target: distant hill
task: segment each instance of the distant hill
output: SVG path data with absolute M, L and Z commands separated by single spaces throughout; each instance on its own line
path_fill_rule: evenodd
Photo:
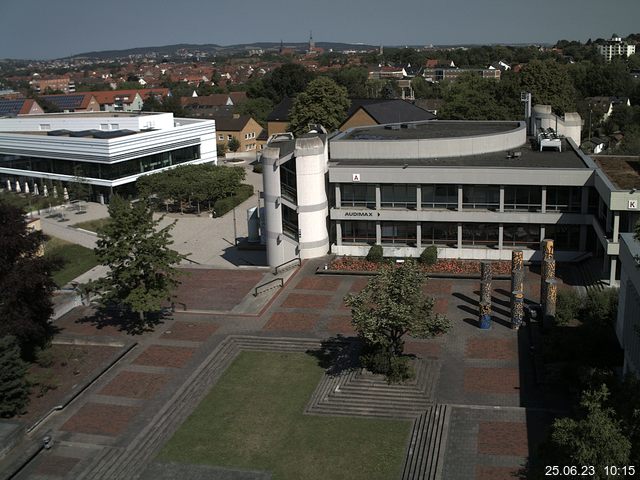
M 280 42 L 255 42 L 257 43 L 242 44 L 223 46 L 215 44 L 178 44 L 162 46 L 140 47 L 128 49 L 86 52 L 70 56 L 64 58 L 79 58 L 102 59 L 119 58 L 128 57 L 134 55 L 147 55 L 154 54 L 162 56 L 167 55 L 174 55 L 180 50 L 186 50 L 190 52 L 200 52 L 210 54 L 229 54 L 240 53 L 247 50 L 256 49 L 276 49 L 280 47 Z M 322 48 L 326 51 L 333 49 L 334 51 L 355 50 L 370 50 L 378 48 L 378 46 L 359 44 L 354 44 L 331 42 L 316 42 L 316 46 Z M 305 42 L 298 43 L 287 43 L 283 44 L 284 47 L 302 50 L 306 49 L 309 44 Z

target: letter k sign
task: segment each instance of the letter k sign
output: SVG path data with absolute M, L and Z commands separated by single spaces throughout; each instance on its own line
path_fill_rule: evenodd
M 360 182 L 360 175 L 359 173 L 355 173 L 353 174 L 352 175 L 352 181 L 355 182 Z

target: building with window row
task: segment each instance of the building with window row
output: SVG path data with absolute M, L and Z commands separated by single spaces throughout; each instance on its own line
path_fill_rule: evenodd
M 313 133 L 315 153 L 307 153 L 310 138 L 293 139 L 277 136 L 268 143 L 263 157 L 265 202 L 268 230 L 268 262 L 274 266 L 296 256 L 309 258 L 324 248 L 320 254 L 365 255 L 373 244 L 382 245 L 386 257 L 417 257 L 428 245 L 437 245 L 440 257 L 478 259 L 510 259 L 512 249 L 524 249 L 527 261 L 540 259 L 539 244 L 546 237 L 556 241 L 556 258 L 563 260 L 579 259 L 589 253 L 603 257 L 603 264 L 612 281 L 616 280 L 620 232 L 630 231 L 640 218 L 640 175 L 636 175 L 637 190 L 622 188 L 612 182 L 603 168 L 577 148 L 578 139 L 559 135 L 534 118 L 531 123 L 537 133 L 535 137 L 528 136 L 525 122 L 430 121 L 355 128 L 329 138 Z M 324 169 L 319 165 L 321 155 L 327 158 Z M 318 178 L 312 179 L 310 163 Z M 305 220 L 313 212 L 313 223 Z
M 133 193 L 135 181 L 142 175 L 167 169 L 177 165 L 217 162 L 215 122 L 208 120 L 174 118 L 172 113 L 118 113 L 96 112 L 92 113 L 72 113 L 33 115 L 15 118 L 0 118 L 0 180 L 1 184 L 20 182 L 44 184 L 51 181 L 72 182 L 80 177 L 92 187 L 92 197 L 107 199 L 113 192 Z

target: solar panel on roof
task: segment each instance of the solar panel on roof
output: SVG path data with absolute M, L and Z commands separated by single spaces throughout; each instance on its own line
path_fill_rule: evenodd
M 84 131 L 80 131 L 70 132 L 69 136 L 72 137 L 90 137 L 95 135 L 100 130 L 82 130 Z
M 107 139 L 116 138 L 133 134 L 137 132 L 130 130 L 116 130 L 114 131 L 96 131 L 93 135 L 94 138 L 103 139 Z
M 46 94 L 43 98 L 63 110 L 75 109 L 80 107 L 84 98 L 84 95 L 77 95 L 55 96 L 46 96 Z
M 20 100 L 0 100 L 0 115 L 8 116 L 6 115 L 14 116 L 18 115 L 24 103 L 24 99 Z

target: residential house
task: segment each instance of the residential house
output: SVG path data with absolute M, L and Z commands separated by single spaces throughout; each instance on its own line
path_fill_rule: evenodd
M 293 104 L 293 99 L 289 97 L 285 96 L 281 102 L 277 105 L 274 108 L 267 117 L 267 133 L 269 138 L 274 134 L 279 133 L 283 133 L 287 131 L 289 123 L 289 112 Z
M 340 131 L 345 131 L 351 128 L 387 124 L 431 120 L 435 119 L 435 115 L 407 101 L 398 99 L 351 99 L 351 105 L 347 114 L 347 119 L 343 122 L 339 128 Z
M 245 92 L 232 92 L 227 94 L 216 94 L 204 96 L 181 97 L 180 102 L 187 115 L 191 117 L 206 117 L 210 118 L 222 116 L 232 116 L 236 107 L 246 101 L 247 97 Z
M 100 106 L 94 95 L 95 92 L 88 92 L 84 93 L 63 94 L 49 95 L 43 95 L 41 98 L 53 105 L 62 112 L 96 112 L 100 111 Z
M 216 121 L 217 143 L 227 143 L 235 137 L 240 142 L 240 146 L 236 153 L 255 152 L 261 149 L 261 142 L 257 141 L 263 129 L 254 119 L 247 115 L 234 115 L 231 117 L 224 116 L 214 117 L 209 117 Z
M 25 115 L 42 114 L 45 112 L 35 100 L 22 98 L 24 99 L 0 99 L 0 117 L 12 117 Z
M 37 93 L 44 93 L 48 90 L 53 91 L 61 91 L 64 93 L 71 93 L 75 92 L 75 82 L 68 76 L 45 78 L 41 78 L 37 73 L 30 82 L 31 88 Z
M 610 62 L 615 57 L 622 57 L 626 58 L 632 55 L 636 52 L 636 44 L 630 44 L 622 40 L 621 37 L 614 33 L 611 38 L 603 44 L 599 44 L 596 46 L 599 54 L 604 58 L 606 62 Z
M 604 113 L 600 120 L 605 122 L 613 112 L 614 107 L 620 105 L 631 106 L 629 98 L 625 97 L 616 97 L 600 96 L 598 97 L 589 97 L 585 99 L 589 106 L 598 110 L 604 112 Z M 592 121 L 597 119 L 593 118 Z

